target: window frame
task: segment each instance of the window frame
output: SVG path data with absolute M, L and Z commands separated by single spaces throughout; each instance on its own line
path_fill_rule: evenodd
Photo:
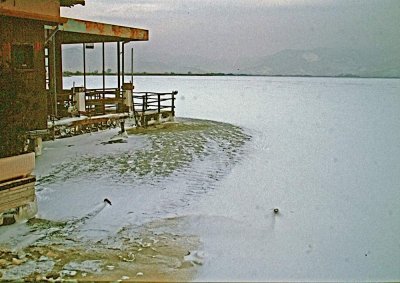
M 17 44 L 12 44 L 11 53 L 11 62 L 12 67 L 16 70 L 34 70 L 35 64 L 34 62 L 35 60 L 34 44 L 24 43 L 15 43 Z

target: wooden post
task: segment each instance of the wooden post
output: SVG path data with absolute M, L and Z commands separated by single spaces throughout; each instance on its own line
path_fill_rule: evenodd
M 145 111 L 149 110 L 148 109 L 148 94 L 146 91 L 145 100 Z M 145 127 L 149 126 L 148 125 L 148 122 L 146 118 L 145 120 Z
M 117 42 L 117 55 L 118 53 L 117 60 L 117 69 L 118 83 L 117 98 L 116 96 L 118 102 L 116 112 L 118 113 L 122 112 L 121 94 L 120 89 L 121 91 L 121 46 L 120 42 Z
M 105 44 L 106 43 L 102 42 L 102 81 L 103 91 L 102 98 L 104 102 L 105 94 Z M 103 102 L 102 107 L 102 113 L 105 114 L 105 105 Z
M 105 91 L 104 89 L 100 97 L 100 98 L 102 102 L 102 111 L 103 115 L 106 114 L 105 101 Z
M 148 94 L 146 91 L 145 98 L 145 111 L 147 111 L 148 107 Z
M 55 71 L 56 81 L 56 93 L 62 93 L 63 88 L 63 84 L 62 65 L 62 49 L 61 44 L 60 37 L 56 35 L 54 38 L 55 40 L 55 53 L 54 51 L 56 58 L 55 56 L 56 67 Z
M 131 82 L 133 85 L 133 65 L 134 61 L 133 63 L 134 57 L 133 59 L 134 53 L 133 53 L 134 51 L 132 47 L 131 49 Z
M 125 131 L 125 127 L 124 124 L 125 126 L 125 121 L 123 120 L 120 122 L 121 132 L 122 133 L 126 132 Z
M 83 44 L 83 73 L 84 81 L 84 85 L 85 91 L 87 87 L 86 86 L 86 46 L 84 42 Z
M 160 114 L 161 110 L 161 100 L 160 102 L 161 98 L 161 95 L 160 94 L 156 95 L 158 96 L 158 114 Z
M 121 65 L 120 48 L 120 42 L 117 42 L 117 69 L 118 85 L 118 91 L 121 87 Z M 118 97 L 119 99 L 119 96 Z
M 147 97 L 147 92 L 145 96 L 142 96 L 142 115 L 141 119 L 142 117 L 141 121 L 142 119 L 141 125 L 142 127 L 146 125 L 144 125 L 145 123 L 145 106 L 146 108 L 145 103 L 146 103 L 145 100 L 146 95 Z
M 173 91 L 172 94 L 172 104 L 171 102 L 172 106 L 171 104 L 172 115 L 174 118 L 175 114 L 175 101 L 174 103 L 175 99 L 175 94 L 178 92 Z
M 106 43 L 102 42 L 102 71 L 103 87 L 103 91 L 105 91 L 105 44 Z
M 122 63 L 121 61 L 122 65 L 122 86 L 125 82 L 125 57 L 124 59 L 125 55 L 125 42 L 123 42 L 122 45 L 122 53 L 121 51 L 122 57 Z
M 53 70 L 52 70 L 53 72 L 52 77 L 53 75 L 53 90 L 55 107 L 54 112 L 54 116 L 57 117 L 58 115 L 58 110 L 57 91 L 57 74 L 56 68 L 57 70 L 56 55 L 56 39 L 54 38 L 53 37 L 52 44 Z

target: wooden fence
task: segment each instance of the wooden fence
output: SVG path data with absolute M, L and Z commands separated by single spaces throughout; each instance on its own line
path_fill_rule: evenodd
M 133 111 L 135 115 L 136 124 L 142 126 L 147 126 L 150 119 L 160 120 L 162 117 L 162 115 L 174 117 L 175 115 L 175 103 L 176 97 L 175 97 L 178 93 L 177 91 L 173 91 L 169 93 L 143 92 L 133 92 Z
M 109 88 L 105 89 L 87 89 L 85 93 L 86 114 L 93 116 L 94 115 L 102 115 L 110 113 L 119 113 L 124 112 L 123 102 L 123 98 L 120 92 L 117 88 Z
M 133 112 L 137 126 L 147 126 L 149 121 L 154 120 L 161 121 L 164 116 L 175 117 L 175 102 L 178 92 L 174 91 L 166 93 L 150 92 L 132 92 L 132 99 L 127 99 L 123 97 L 123 92 L 116 88 L 107 88 L 105 89 L 89 89 L 83 90 L 84 94 L 84 110 L 79 107 L 78 97 L 78 93 L 74 93 L 74 91 L 66 92 L 59 96 L 59 105 L 64 108 L 63 112 L 59 111 L 60 117 L 69 116 L 73 114 L 65 110 L 70 107 L 75 107 L 75 113 L 79 109 L 79 114 L 91 116 L 96 116 L 114 113 L 126 113 Z

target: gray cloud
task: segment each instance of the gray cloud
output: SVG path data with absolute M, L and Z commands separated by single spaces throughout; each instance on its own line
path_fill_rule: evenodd
M 178 53 L 184 56 L 195 56 L 225 60 L 233 62 L 240 58 L 266 56 L 287 49 L 340 48 L 365 49 L 378 49 L 384 52 L 394 52 L 399 50 L 400 42 L 400 31 L 398 23 L 400 16 L 400 1 L 394 0 L 365 1 L 331 0 L 208 0 L 138 0 L 134 1 L 124 0 L 86 0 L 86 6 L 62 9 L 62 15 L 150 29 L 150 42 L 136 44 L 139 52 L 143 54 L 158 53 Z

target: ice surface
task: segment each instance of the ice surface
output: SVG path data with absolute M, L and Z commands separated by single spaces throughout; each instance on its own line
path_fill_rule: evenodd
M 100 245 L 117 250 L 126 248 L 128 244 L 138 245 L 143 253 L 154 241 L 134 239 L 139 226 L 164 219 L 174 219 L 166 225 L 151 224 L 152 237 L 158 241 L 186 235 L 196 235 L 203 245 L 190 248 L 186 257 L 188 264 L 199 259 L 197 280 L 210 281 L 378 281 L 399 280 L 400 244 L 398 238 L 400 231 L 400 159 L 400 80 L 364 79 L 231 77 L 137 77 L 134 82 L 138 91 L 146 90 L 163 91 L 170 85 L 179 90 L 176 103 L 178 116 L 203 119 L 209 121 L 189 120 L 194 130 L 154 132 L 146 135 L 130 135 L 124 143 L 108 143 L 117 133 L 117 129 L 45 143 L 44 155 L 37 159 L 39 217 L 62 222 L 62 226 L 31 232 L 29 227 L 19 226 L 12 231 L 0 227 L 0 242 L 14 244 L 30 235 L 46 237 L 25 242 L 47 243 L 68 240 L 72 246 L 78 242 Z M 173 259 L 169 271 L 182 262 Z M 78 78 L 68 77 L 65 82 L 67 86 Z M 112 206 L 104 204 L 105 197 L 112 201 Z M 152 259 L 165 263 L 163 256 Z M 276 215 L 273 208 L 280 208 Z
M 397 236 L 400 232 L 400 189 L 400 147 L 398 142 L 400 138 L 400 80 L 359 80 L 280 78 L 243 78 L 239 80 L 223 79 L 218 83 L 218 94 L 208 95 L 190 92 L 178 106 L 188 115 L 192 96 L 197 96 L 195 113 L 208 118 L 231 122 L 251 129 L 252 140 L 248 154 L 229 176 L 220 182 L 212 196 L 207 195 L 189 210 L 203 216 L 192 221 L 194 229 L 202 236 L 209 259 L 201 270 L 198 280 L 307 280 L 395 280 L 400 278 L 400 246 Z M 201 113 L 208 101 L 214 101 L 207 114 Z M 279 206 L 280 214 L 274 215 L 272 209 Z M 220 221 L 216 221 L 215 216 L 224 216 Z M 222 102 L 230 100 L 229 108 Z M 232 99 L 241 95 L 243 99 Z

